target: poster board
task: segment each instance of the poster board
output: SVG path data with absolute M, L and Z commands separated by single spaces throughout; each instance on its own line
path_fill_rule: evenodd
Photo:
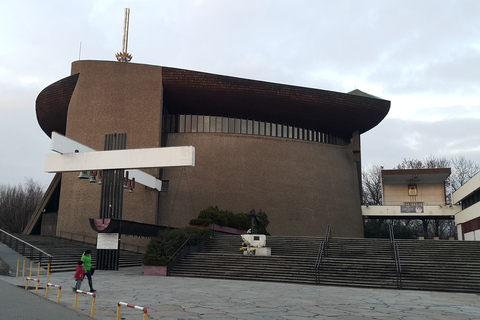
M 105 249 L 116 250 L 118 249 L 119 237 L 119 233 L 98 233 L 97 240 L 97 249 Z

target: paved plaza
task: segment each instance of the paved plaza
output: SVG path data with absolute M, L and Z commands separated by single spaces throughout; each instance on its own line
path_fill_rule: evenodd
M 148 319 L 289 319 L 347 319 L 420 319 L 445 320 L 480 319 L 480 295 L 472 294 L 380 289 L 370 289 L 261 282 L 172 277 L 142 276 L 140 267 L 124 268 L 119 271 L 97 271 L 94 276 L 94 285 L 97 290 L 94 312 L 94 319 L 116 319 L 117 303 L 121 301 L 148 308 Z M 74 283 L 73 272 L 51 274 L 49 282 L 63 286 L 59 305 L 56 304 L 57 290 L 53 288 L 49 290 L 48 300 L 44 298 L 46 290 L 40 289 L 37 297 L 34 293 L 34 283 L 28 292 L 21 288 L 25 286 L 25 282 L 14 276 L 0 276 L 0 319 L 89 319 L 93 297 L 79 294 L 77 311 L 73 311 L 75 295 L 70 288 Z M 143 315 L 142 311 L 122 306 L 120 314 L 120 319 L 142 319 Z M 40 275 L 41 288 L 45 287 L 46 274 Z M 88 284 L 84 283 L 81 289 L 88 289 Z M 36 316 L 26 316 L 28 312 Z M 0 258 L 4 251 L 0 250 Z

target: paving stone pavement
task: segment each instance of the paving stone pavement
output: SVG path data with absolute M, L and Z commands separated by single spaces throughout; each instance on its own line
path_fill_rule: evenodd
M 96 294 L 94 313 L 94 319 L 116 319 L 117 311 L 117 303 L 121 301 L 147 308 L 147 319 L 247 319 L 251 320 L 264 319 L 286 319 L 290 320 L 303 319 L 353 320 L 358 319 L 409 319 L 446 320 L 480 319 L 480 295 L 472 294 L 382 289 L 371 289 L 293 284 L 192 278 L 143 276 L 139 266 L 112 271 L 97 270 L 93 277 Z M 57 293 L 56 289 L 50 289 L 48 299 L 44 299 L 46 289 L 40 289 L 37 297 L 32 286 L 28 292 L 15 286 L 25 286 L 25 282 L 13 276 L 0 276 L 0 319 L 89 319 L 93 297 L 79 294 L 78 299 L 77 311 L 73 311 L 75 296 L 70 287 L 74 284 L 73 273 L 51 273 L 49 281 L 62 286 L 60 304 L 56 305 Z M 51 309 L 50 318 L 41 318 L 38 312 L 36 317 L 16 317 L 15 312 L 19 307 L 22 312 L 37 308 L 41 300 L 46 307 Z M 126 307 L 121 307 L 120 318 L 126 320 L 142 319 L 144 312 Z M 65 310 L 75 313 L 67 315 L 53 307 L 61 307 Z M 46 275 L 41 275 L 41 288 L 45 286 Z M 81 289 L 87 289 L 88 285 L 85 281 Z M 8 298 L 4 299 L 6 290 Z
M 94 313 L 94 319 L 116 319 L 117 303 L 121 301 L 147 308 L 147 319 L 307 319 L 343 319 L 347 320 L 362 319 L 422 319 L 443 320 L 480 319 L 480 295 L 470 294 L 399 290 L 370 289 L 274 283 L 191 278 L 142 276 L 140 266 L 113 271 L 97 271 L 94 276 L 94 285 L 97 289 Z M 75 295 L 70 288 L 74 284 L 73 273 L 55 273 L 50 276 L 50 283 L 62 285 L 60 304 L 64 309 L 73 310 Z M 36 299 L 50 300 L 50 306 L 56 305 L 57 291 L 53 288 L 49 290 L 48 299 L 44 298 L 46 290 L 40 289 L 37 297 L 32 286 L 27 297 L 23 296 L 25 308 L 35 308 L 30 302 Z M 92 296 L 78 294 L 77 314 L 89 317 L 91 310 Z M 121 319 L 142 319 L 142 311 L 122 306 L 120 314 Z M 20 278 L 1 276 L 2 282 L 20 286 L 26 285 Z M 2 312 L 14 307 L 2 298 L 0 302 Z M 68 319 L 60 316 L 53 316 L 49 319 Z M 88 285 L 84 283 L 81 288 L 87 289 Z M 42 288 L 46 279 L 41 279 Z M 5 283 L 0 288 L 4 291 Z

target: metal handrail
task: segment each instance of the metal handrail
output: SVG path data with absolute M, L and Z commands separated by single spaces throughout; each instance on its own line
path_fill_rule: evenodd
M 39 261 L 41 265 L 42 260 L 43 254 L 48 260 L 50 265 L 52 261 L 53 256 L 40 249 L 17 237 L 1 229 L 0 230 L 0 241 L 2 242 L 17 252 L 25 256 L 33 261 L 33 253 L 35 249 L 39 254 Z M 28 245 L 30 256 L 26 255 L 26 250 L 25 250 Z M 23 244 L 22 245 L 22 251 L 19 247 L 19 243 Z M 13 246 L 13 240 L 15 240 L 15 247 Z
M 190 240 L 192 238 L 188 238 L 175 252 L 176 253 L 173 253 L 170 257 L 168 261 L 169 262 L 185 247 Z
M 397 288 L 400 289 L 402 288 L 402 278 L 401 274 L 402 274 L 400 257 L 399 254 L 398 246 L 395 240 L 394 235 L 393 224 L 390 224 L 389 227 L 390 241 L 392 249 L 392 253 L 395 264 L 396 277 L 397 281 Z
M 167 262 L 167 274 L 171 270 L 176 263 L 187 253 L 186 249 L 191 250 L 185 247 L 187 247 L 190 240 L 195 239 L 193 238 L 189 238 L 174 252 L 176 253 L 172 254 Z M 205 233 L 199 240 L 200 240 L 198 245 L 201 247 L 205 244 L 212 234 L 212 229 L 210 226 L 210 231 Z
M 329 240 L 331 237 L 331 226 L 327 225 L 325 237 L 321 243 L 318 251 L 316 260 L 315 264 L 316 282 L 318 285 L 319 281 L 319 272 L 322 267 L 323 263 L 323 257 L 327 255 L 328 253 L 328 246 Z

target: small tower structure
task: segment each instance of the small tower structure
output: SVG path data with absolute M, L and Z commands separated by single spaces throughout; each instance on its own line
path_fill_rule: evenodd
M 128 41 L 129 21 L 130 9 L 125 7 L 124 31 L 122 46 L 122 50 L 120 53 L 116 53 L 116 59 L 120 62 L 130 62 L 133 56 L 127 52 Z

